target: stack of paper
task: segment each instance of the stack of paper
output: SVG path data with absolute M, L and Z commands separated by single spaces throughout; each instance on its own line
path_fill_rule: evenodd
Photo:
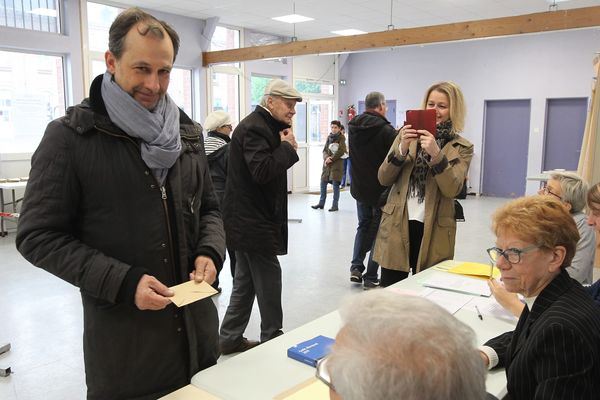
M 449 290 L 458 292 L 471 294 L 488 297 L 491 296 L 491 291 L 489 288 L 486 280 L 475 277 L 441 272 L 437 272 L 426 280 L 423 284 L 423 286 L 439 289 Z

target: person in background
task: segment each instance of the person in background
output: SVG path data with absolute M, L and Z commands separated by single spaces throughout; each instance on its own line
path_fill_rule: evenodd
M 555 197 L 563 203 L 570 201 L 566 204 L 576 204 L 575 207 L 565 206 L 571 213 L 577 226 L 580 237 L 572 263 L 566 269 L 570 276 L 575 279 L 570 269 L 576 264 L 575 260 L 585 258 L 577 256 L 581 248 L 585 254 L 591 253 L 595 253 L 595 242 L 594 231 L 600 231 L 600 221 L 598 217 L 600 209 L 600 184 L 595 185 L 582 195 L 579 191 L 587 187 L 580 177 L 571 173 L 553 174 L 546 187 L 540 192 Z M 492 278 L 488 283 L 497 302 L 518 318 L 525 307 L 516 294 L 507 291 L 503 284 Z M 587 194 L 588 215 L 586 227 L 582 228 L 580 224 L 581 220 L 573 215 L 573 208 L 583 209 L 580 200 L 584 201 Z M 594 301 L 600 305 L 600 280 L 591 286 L 584 286 Z M 585 240 L 590 228 L 592 232 L 592 238 Z M 593 269 L 593 256 L 589 262 Z M 591 277 L 588 282 L 591 283 Z
M 342 179 L 340 187 L 343 188 L 351 185 L 351 162 L 349 156 L 349 145 L 344 125 L 341 125 L 341 133 L 346 140 L 347 145 L 346 151 L 342 157 L 343 161 L 343 170 Z
M 591 284 L 593 279 L 593 267 L 596 243 L 594 229 L 586 223 L 586 216 L 584 212 L 586 204 L 586 197 L 588 190 L 588 186 L 578 174 L 567 172 L 558 172 L 552 174 L 543 189 L 538 192 L 539 194 L 552 196 L 560 200 L 570 213 L 575 221 L 579 232 L 580 238 L 577 244 L 577 249 L 570 266 L 566 268 L 570 276 L 582 284 Z
M 210 113 L 205 119 L 204 126 L 207 132 L 207 137 L 205 141 L 205 150 L 208 160 L 211 178 L 213 183 L 214 189 L 220 204 L 222 208 L 228 169 L 229 147 L 233 127 L 230 115 L 227 112 L 218 110 Z M 235 276 L 235 252 L 228 249 L 230 269 L 232 278 Z M 220 291 L 219 282 L 219 273 L 213 285 L 216 288 Z
M 466 110 L 462 90 L 453 82 L 441 82 L 433 85 L 426 91 L 422 105 L 422 109 L 436 109 L 436 136 L 425 130 L 415 130 L 409 124 L 402 127 L 378 173 L 379 182 L 384 186 L 392 186 L 387 202 L 382 209 L 382 217 L 374 249 L 374 258 L 382 267 L 381 284 L 385 287 L 408 277 L 409 271 L 417 273 L 442 261 L 453 258 L 456 232 L 455 208 L 454 199 L 462 190 L 473 154 L 473 145 L 459 134 L 463 130 Z
M 16 245 L 27 261 L 80 288 L 83 305 L 83 347 L 88 399 L 155 399 L 186 385 L 195 373 L 216 363 L 218 355 L 218 313 L 210 297 L 178 309 L 170 300 L 174 293 L 169 287 L 191 280 L 212 284 L 222 263 L 225 247 L 224 232 L 217 199 L 214 193 L 202 141 L 202 128 L 178 108 L 167 93 L 170 73 L 179 48 L 179 36 L 169 25 L 136 7 L 120 13 L 110 27 L 108 49 L 105 54 L 106 73 L 95 78 L 90 87 L 90 96 L 79 105 L 69 108 L 65 116 L 50 123 L 38 148 L 32 158 L 32 165 L 17 232 Z
M 323 209 L 326 201 L 328 183 L 331 183 L 333 187 L 333 200 L 332 207 L 327 211 L 338 211 L 338 206 L 340 194 L 340 183 L 342 179 L 344 163 L 342 157 L 346 152 L 345 138 L 341 133 L 342 124 L 337 119 L 331 122 L 331 133 L 329 134 L 323 149 L 323 165 L 320 188 L 320 199 L 318 204 L 311 206 L 314 209 Z
M 500 367 L 506 369 L 508 396 L 514 400 L 547 399 L 594 399 L 600 391 L 600 309 L 579 283 L 571 278 L 566 270 L 574 256 L 579 236 L 576 224 L 564 205 L 551 196 L 529 196 L 510 201 L 496 211 L 492 218 L 492 229 L 497 238 L 495 246 L 487 250 L 490 257 L 500 271 L 502 281 L 509 292 L 523 294 L 526 306 L 520 316 L 515 331 L 505 333 L 488 341 L 481 348 L 481 356 L 488 368 Z
M 373 245 L 381 217 L 381 204 L 385 189 L 377 180 L 377 172 L 397 134 L 395 130 L 386 118 L 386 112 L 387 108 L 384 95 L 379 92 L 370 92 L 365 99 L 365 112 L 354 118 L 349 122 L 349 152 L 352 163 L 353 181 L 351 187 L 351 195 L 356 199 L 358 223 L 353 249 L 353 254 L 350 269 L 350 281 L 356 283 L 363 283 L 363 289 L 369 289 L 379 287 L 378 271 L 379 265 L 373 259 Z M 364 260 L 368 251 L 369 255 L 365 274 Z
M 600 235 L 600 182 L 592 186 L 589 190 L 587 196 L 587 208 L 588 214 L 587 223 L 594 228 L 597 235 Z M 600 305 L 600 280 L 594 283 L 588 290 L 594 300 Z
M 471 328 L 431 301 L 417 296 L 406 296 L 383 290 L 378 290 L 352 297 L 341 309 L 342 325 L 330 354 L 318 364 L 317 376 L 330 387 L 331 400 L 395 399 L 446 400 L 483 400 L 486 396 L 485 384 L 486 372 L 477 351 L 475 333 Z
M 258 302 L 261 318 L 261 328 L 260 341 L 264 342 L 282 334 L 283 312 L 281 304 L 282 282 L 281 267 L 277 256 L 287 254 L 288 237 L 287 198 L 287 170 L 299 160 L 297 153 L 298 145 L 291 129 L 296 103 L 303 100 L 300 93 L 286 82 L 276 78 L 267 84 L 263 98 L 257 108 L 241 121 L 235 129 L 230 146 L 229 169 L 223 205 L 223 210 L 227 247 L 236 251 L 236 269 L 230 301 L 221 326 L 220 335 L 221 354 L 228 354 L 245 351 L 257 345 L 257 341 L 249 340 L 242 336 L 250 319 L 255 295 Z

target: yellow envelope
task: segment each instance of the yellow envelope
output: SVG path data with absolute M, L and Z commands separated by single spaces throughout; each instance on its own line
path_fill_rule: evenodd
M 192 385 L 188 385 L 159 399 L 160 400 L 221 400 L 220 398 L 213 395 L 199 388 Z
M 488 279 L 490 276 L 491 266 L 486 264 L 473 262 L 464 262 L 446 270 L 449 272 L 457 274 L 466 275 Z M 500 272 L 497 267 L 494 267 L 492 276 L 496 279 L 500 277 Z
M 181 307 L 213 295 L 219 292 L 204 281 L 197 283 L 192 280 L 169 288 L 174 291 L 174 296 L 169 299 L 177 306 Z

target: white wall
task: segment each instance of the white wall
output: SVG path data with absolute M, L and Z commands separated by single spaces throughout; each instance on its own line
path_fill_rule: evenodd
M 376 52 L 351 54 L 340 72 L 340 79 L 347 80 L 347 85 L 340 88 L 340 105 L 345 106 L 363 100 L 367 93 L 375 90 L 380 91 L 389 99 L 397 99 L 398 121 L 403 121 L 405 109 L 419 107 L 424 92 L 432 83 L 443 80 L 452 80 L 460 85 L 466 98 L 468 112 L 464 136 L 475 144 L 475 155 L 471 163 L 470 174 L 471 185 L 474 191 L 479 192 L 481 163 L 484 100 L 514 99 L 531 99 L 531 118 L 527 175 L 537 175 L 542 167 L 542 154 L 546 98 L 579 97 L 590 97 L 593 74 L 592 61 L 596 51 L 600 51 L 600 29 L 587 29 L 450 43 L 406 47 Z M 527 194 L 535 193 L 538 183 L 527 183 Z M 510 161 L 510 142 L 505 148 L 497 150 L 505 153 Z

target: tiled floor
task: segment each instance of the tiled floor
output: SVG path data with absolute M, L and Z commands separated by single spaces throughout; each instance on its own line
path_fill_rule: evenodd
M 14 248 L 14 233 L 0 239 L 0 343 L 11 342 L 11 352 L 0 356 L 0 367 L 11 366 L 14 374 L 7 378 L 0 378 L 0 400 L 26 400 L 85 399 L 85 384 L 82 354 L 82 309 L 78 289 L 27 263 Z M 340 212 L 326 212 L 331 200 L 330 196 L 325 210 L 313 210 L 309 206 L 318 202 L 318 196 L 301 194 L 291 195 L 289 199 L 289 218 L 302 219 L 301 223 L 289 222 L 289 255 L 282 257 L 283 283 L 284 330 L 290 330 L 337 308 L 342 297 L 363 291 L 362 287 L 349 282 L 349 268 L 356 225 L 355 203 L 347 190 L 341 195 Z M 493 244 L 494 239 L 489 227 L 489 214 L 506 199 L 469 197 L 463 204 L 467 221 L 459 224 L 455 259 L 487 262 L 485 249 Z M 221 318 L 226 310 L 231 290 L 231 278 L 226 265 L 221 276 L 223 292 L 215 298 Z M 256 340 L 259 336 L 259 316 L 256 303 L 246 336 Z

